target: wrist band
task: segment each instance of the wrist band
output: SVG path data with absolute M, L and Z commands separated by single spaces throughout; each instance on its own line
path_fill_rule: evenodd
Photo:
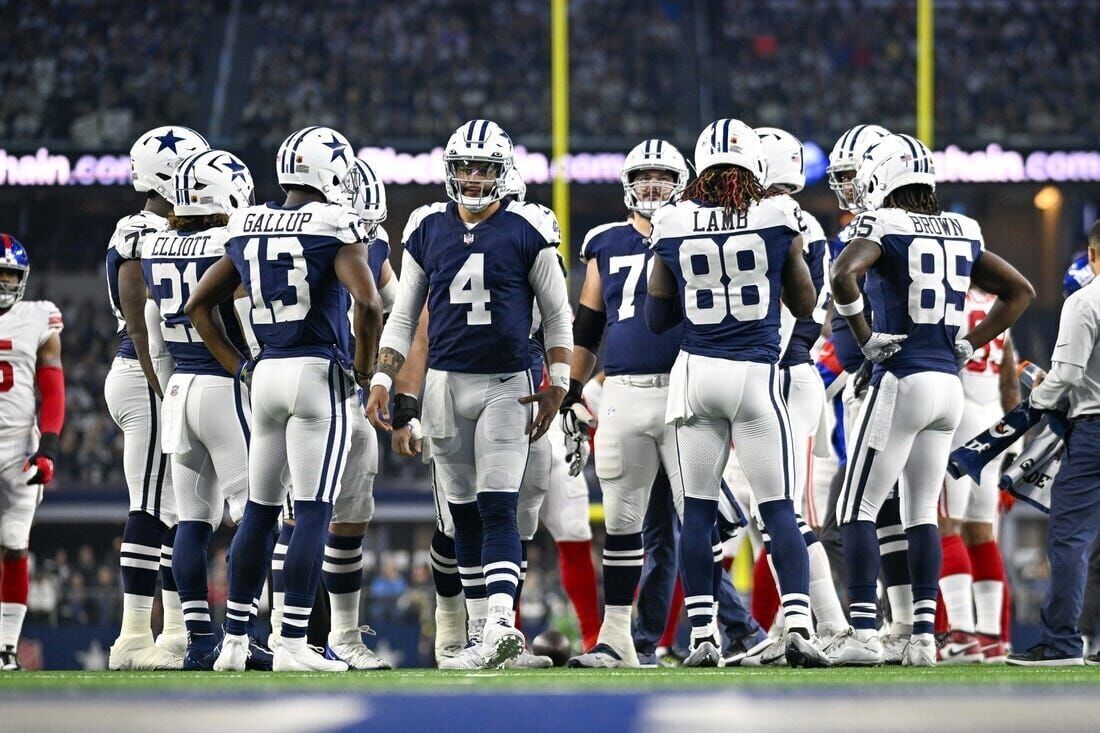
M 862 296 L 860 296 L 854 301 L 847 304 L 835 303 L 835 307 L 838 314 L 845 317 L 858 315 L 860 313 L 864 310 L 864 301 Z
M 549 380 L 550 386 L 559 388 L 568 391 L 570 384 L 570 378 L 571 368 L 569 363 L 563 362 L 552 362 L 549 367 Z
M 387 374 L 380 372 L 376 372 L 371 379 L 370 383 L 370 387 L 373 388 L 377 386 L 381 386 L 388 392 L 392 390 L 393 382 L 392 378 Z

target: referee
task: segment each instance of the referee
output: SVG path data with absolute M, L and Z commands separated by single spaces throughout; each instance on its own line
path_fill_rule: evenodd
M 1065 436 L 1066 457 L 1052 487 L 1048 544 L 1051 583 L 1042 608 L 1041 619 L 1042 635 L 1040 643 L 1025 652 L 1008 656 L 1008 664 L 1023 666 L 1068 666 L 1100 663 L 1100 654 L 1083 660 L 1083 643 L 1078 621 L 1082 610 L 1089 552 L 1100 528 L 1100 452 L 1095 447 L 1100 444 L 1100 281 L 1093 280 L 1066 299 L 1062 309 L 1056 345 L 1051 358 L 1052 368 L 1030 396 L 1032 406 L 1045 410 L 1053 409 L 1068 395 L 1070 427 Z M 1088 264 L 1094 273 L 1100 273 L 1100 224 L 1099 220 L 1089 231 Z

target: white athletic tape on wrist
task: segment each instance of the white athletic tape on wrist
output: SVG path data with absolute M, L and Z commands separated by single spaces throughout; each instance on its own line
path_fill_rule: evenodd
M 372 389 L 377 386 L 385 388 L 387 392 L 392 390 L 393 382 L 392 378 L 388 375 L 380 372 L 376 372 L 371 379 L 370 386 Z
M 570 384 L 570 378 L 571 368 L 569 364 L 564 362 L 552 362 L 549 367 L 549 380 L 550 386 L 560 388 L 568 391 Z
M 860 296 L 854 301 L 847 304 L 835 303 L 837 313 L 845 317 L 858 315 L 860 313 L 864 310 L 864 301 L 862 296 Z

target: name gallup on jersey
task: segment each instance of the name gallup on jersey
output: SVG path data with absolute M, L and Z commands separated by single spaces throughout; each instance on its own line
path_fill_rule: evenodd
M 250 233 L 277 232 L 281 233 L 299 231 L 303 231 L 308 223 L 313 219 L 313 214 L 309 212 L 294 212 L 278 211 L 280 212 L 246 213 L 241 228 L 241 232 Z

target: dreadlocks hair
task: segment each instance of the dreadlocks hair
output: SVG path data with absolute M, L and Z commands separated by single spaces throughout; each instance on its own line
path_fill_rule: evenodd
M 173 213 L 168 215 L 168 225 L 170 229 L 180 232 L 194 232 L 203 231 L 211 228 L 227 226 L 229 219 L 228 214 L 221 213 L 196 216 L 178 216 Z
M 898 208 L 914 213 L 930 215 L 940 215 L 942 211 L 934 189 L 926 184 L 909 184 L 893 191 L 884 198 L 883 206 L 887 208 Z
M 746 211 L 750 205 L 765 198 L 766 192 L 761 183 L 748 169 L 733 165 L 724 165 L 707 168 L 689 185 L 684 198 L 699 200 L 704 206 L 721 206 L 727 215 Z

